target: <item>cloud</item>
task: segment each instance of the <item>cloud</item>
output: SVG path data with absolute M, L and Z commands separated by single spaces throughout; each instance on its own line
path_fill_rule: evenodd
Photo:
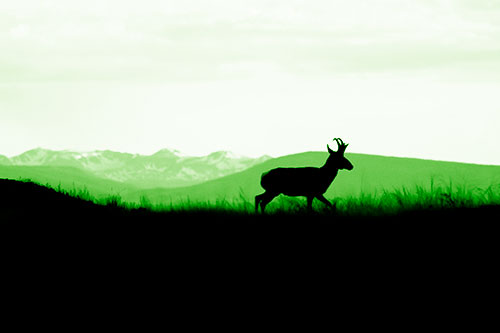
M 499 1 L 385 0 L 381 1 L 293 0 L 263 1 L 259 0 L 205 1 L 36 1 L 19 0 L 1 3 L 0 8 L 0 41 L 4 47 L 0 56 L 0 68 L 3 80 L 168 80 L 201 80 L 248 75 L 249 70 L 264 74 L 288 73 L 296 75 L 328 75 L 347 72 L 416 70 L 467 63 L 500 61 L 496 40 L 500 40 L 500 27 L 496 24 L 500 19 Z

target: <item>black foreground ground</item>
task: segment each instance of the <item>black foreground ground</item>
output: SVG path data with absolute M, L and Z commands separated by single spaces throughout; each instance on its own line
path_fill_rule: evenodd
M 157 213 L 142 209 L 129 210 L 114 206 L 99 206 L 35 184 L 0 179 L 0 248 L 2 252 L 4 276 L 14 283 L 22 284 L 29 293 L 45 291 L 50 295 L 54 289 L 64 293 L 80 290 L 82 296 L 100 297 L 112 291 L 117 299 L 130 299 L 130 289 L 153 297 L 161 293 L 163 303 L 174 296 L 177 303 L 188 307 L 205 298 L 208 303 L 230 295 L 230 304 L 251 299 L 258 303 L 275 294 L 292 304 L 298 299 L 323 298 L 335 303 L 341 297 L 352 305 L 372 299 L 377 304 L 391 296 L 399 302 L 420 299 L 429 304 L 431 297 L 446 294 L 448 300 L 462 301 L 481 295 L 489 295 L 496 280 L 496 263 L 499 251 L 500 206 L 434 211 L 420 211 L 389 217 L 339 218 L 317 214 L 279 214 L 261 215 L 204 211 L 177 213 Z
M 180 233 L 210 235 L 219 238 L 229 235 L 233 238 L 253 237 L 262 238 L 280 236 L 276 241 L 287 235 L 304 239 L 308 236 L 319 239 L 337 239 L 342 235 L 346 237 L 382 237 L 388 239 L 392 237 L 412 239 L 426 239 L 444 237 L 443 241 L 464 236 L 471 242 L 473 237 L 491 237 L 496 235 L 500 221 L 500 206 L 485 206 L 474 208 L 453 208 L 437 210 L 424 210 L 408 212 L 393 216 L 370 216 L 350 217 L 329 215 L 313 212 L 264 214 L 211 210 L 156 212 L 145 209 L 128 209 L 115 205 L 99 205 L 73 197 L 33 183 L 0 179 L 0 219 L 2 227 L 27 228 L 41 232 L 63 233 L 70 230 L 82 235 L 88 232 L 94 235 L 104 234 L 108 232 L 127 232 L 166 237 Z

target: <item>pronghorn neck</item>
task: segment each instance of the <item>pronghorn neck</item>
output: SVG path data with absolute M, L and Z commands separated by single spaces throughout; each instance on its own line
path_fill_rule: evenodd
M 325 163 L 320 169 L 329 173 L 335 174 L 336 175 L 339 169 L 338 167 L 334 166 L 334 164 L 330 162 L 332 161 L 327 160 Z
M 327 180 L 331 182 L 335 178 L 338 173 L 339 169 L 335 167 L 328 163 L 326 163 L 321 167 L 319 168 L 321 172 Z

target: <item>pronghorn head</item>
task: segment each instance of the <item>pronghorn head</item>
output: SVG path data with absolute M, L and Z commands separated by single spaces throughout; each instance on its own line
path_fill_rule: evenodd
M 326 163 L 327 166 L 336 169 L 342 169 L 353 170 L 353 165 L 349 160 L 344 157 L 344 153 L 348 145 L 343 142 L 340 138 L 336 138 L 332 141 L 337 141 L 338 148 L 336 152 L 334 151 L 327 144 L 327 148 L 330 155 Z

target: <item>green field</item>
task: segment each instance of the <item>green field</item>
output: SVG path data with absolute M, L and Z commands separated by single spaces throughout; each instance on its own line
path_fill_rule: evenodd
M 355 167 L 352 171 L 341 170 L 325 195 L 327 199 L 336 202 L 337 209 L 335 214 L 383 214 L 410 209 L 445 207 L 472 207 L 491 204 L 498 204 L 500 192 L 500 166 L 483 165 L 359 154 L 345 154 Z M 209 209 L 253 212 L 254 196 L 263 192 L 260 186 L 260 175 L 267 170 L 277 167 L 321 166 L 327 158 L 327 153 L 317 152 L 307 152 L 272 159 L 240 172 L 189 187 L 140 189 L 130 184 L 102 179 L 76 168 L 31 166 L 0 166 L 0 178 L 29 180 L 94 202 L 120 204 L 126 207 L 143 207 L 154 210 L 192 210 Z M 282 211 L 296 212 L 305 209 L 305 199 L 280 196 L 269 205 L 269 212 Z M 314 210 L 328 213 L 321 203 L 315 201 Z
M 489 186 L 484 189 L 461 186 L 457 186 L 452 183 L 445 185 L 436 184 L 431 180 L 429 187 L 415 186 L 403 187 L 357 196 L 350 196 L 340 197 L 335 200 L 335 208 L 331 209 L 319 202 L 315 202 L 313 206 L 313 212 L 307 211 L 305 198 L 299 197 L 290 197 L 282 196 L 275 199 L 266 211 L 266 215 L 293 215 L 302 216 L 311 215 L 336 218 L 351 217 L 389 217 L 407 213 L 424 212 L 440 212 L 449 210 L 477 208 L 492 206 L 500 206 L 500 186 Z M 236 216 L 247 216 L 262 215 L 255 212 L 254 203 L 243 196 L 227 199 L 203 201 L 194 201 L 189 199 L 166 203 L 167 202 L 153 203 L 147 197 L 143 197 L 137 202 L 126 201 L 119 195 L 111 195 L 99 198 L 92 196 L 88 190 L 74 190 L 66 191 L 60 188 L 52 188 L 28 182 L 40 188 L 46 188 L 67 197 L 98 206 L 123 210 L 123 212 L 144 211 L 161 214 L 177 213 L 186 214 L 197 213 Z M 20 204 L 26 200 L 22 193 L 18 193 Z M 33 202 L 25 204 L 32 207 Z M 63 212 L 65 207 L 59 207 Z
M 491 166 L 415 159 L 378 156 L 359 154 L 346 154 L 347 158 L 354 164 L 354 169 L 350 171 L 340 171 L 333 183 L 328 190 L 325 197 L 331 200 L 340 200 L 339 204 L 349 201 L 364 201 L 372 203 L 385 200 L 389 197 L 395 197 L 390 193 L 405 193 L 411 195 L 413 199 L 426 193 L 460 193 L 465 194 L 469 197 L 473 196 L 482 197 L 484 193 L 498 193 L 500 182 L 500 166 Z M 240 201 L 247 202 L 253 202 L 254 196 L 263 192 L 260 186 L 260 176 L 264 172 L 277 167 L 321 166 L 327 158 L 327 153 L 315 152 L 304 153 L 286 156 L 270 160 L 241 172 L 193 186 L 180 188 L 168 189 L 160 188 L 127 192 L 124 196 L 125 201 L 138 202 L 143 198 L 154 204 L 174 204 L 185 202 L 207 202 L 211 203 Z M 270 204 L 270 208 L 279 202 L 279 198 Z M 297 200 L 280 200 L 284 202 L 297 202 Z M 483 193 L 477 195 L 472 193 Z

